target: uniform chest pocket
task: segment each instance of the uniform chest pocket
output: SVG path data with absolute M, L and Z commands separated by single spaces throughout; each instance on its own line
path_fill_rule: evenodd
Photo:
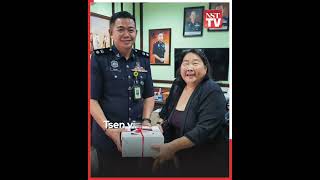
M 112 81 L 125 80 L 124 74 L 122 72 L 116 71 L 106 71 L 106 79 L 110 81 Z

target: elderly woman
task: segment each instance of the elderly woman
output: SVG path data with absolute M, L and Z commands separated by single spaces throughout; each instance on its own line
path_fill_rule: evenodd
M 153 145 L 153 148 L 160 151 L 153 164 L 154 170 L 162 167 L 170 162 L 174 162 L 180 167 L 176 169 L 173 167 L 162 170 L 162 175 L 177 176 L 199 176 L 222 177 L 228 176 L 229 147 L 228 145 L 229 139 L 225 120 L 226 108 L 226 100 L 220 87 L 214 81 L 209 78 L 209 70 L 210 66 L 207 58 L 201 50 L 191 49 L 183 53 L 180 60 L 181 64 L 178 75 L 171 88 L 167 102 L 162 109 L 160 116 L 164 121 L 162 125 L 165 139 L 165 144 L 159 145 Z

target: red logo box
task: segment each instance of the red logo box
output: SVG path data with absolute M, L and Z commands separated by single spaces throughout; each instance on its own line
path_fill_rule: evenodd
M 204 10 L 204 14 L 203 12 L 204 18 L 203 17 L 204 21 L 204 27 L 207 28 L 222 28 L 223 19 L 222 18 L 222 10 Z

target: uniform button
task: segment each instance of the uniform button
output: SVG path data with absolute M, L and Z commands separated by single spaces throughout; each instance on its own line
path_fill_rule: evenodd
M 126 65 L 126 68 L 129 68 L 129 65 Z
M 129 100 L 131 100 L 131 97 L 129 97 Z
M 129 75 L 128 74 L 128 78 L 131 79 L 131 76 Z
M 115 75 L 114 78 L 117 78 L 117 75 Z
M 129 106 L 129 111 L 131 111 L 131 108 Z
M 131 118 L 129 116 L 129 121 L 131 121 Z
M 129 85 L 128 90 L 132 90 L 132 87 L 130 86 Z

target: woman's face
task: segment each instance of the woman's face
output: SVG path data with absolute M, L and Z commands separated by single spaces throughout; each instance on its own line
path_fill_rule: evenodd
M 197 85 L 203 79 L 206 74 L 207 70 L 207 68 L 204 64 L 202 60 L 197 54 L 192 53 L 188 53 L 184 56 L 180 69 L 180 74 L 183 80 L 184 80 L 186 84 L 192 84 Z

